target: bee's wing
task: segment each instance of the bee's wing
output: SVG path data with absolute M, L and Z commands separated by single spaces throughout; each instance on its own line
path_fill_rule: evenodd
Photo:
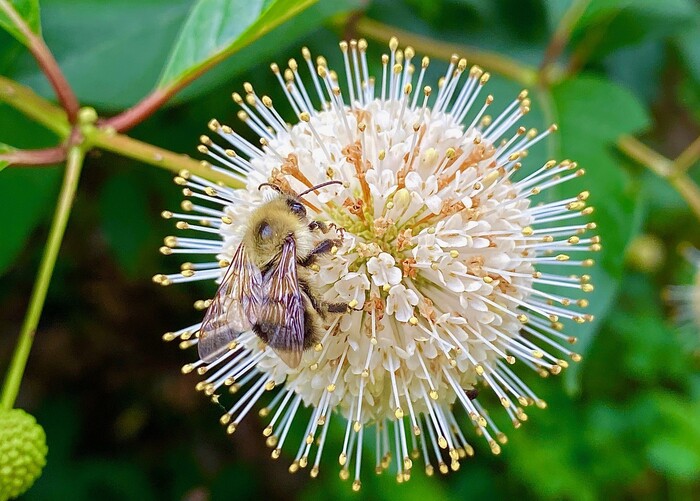
M 242 242 L 237 249 L 220 285 L 205 315 L 200 331 L 198 346 L 199 357 L 204 361 L 208 363 L 215 360 L 229 349 L 230 343 L 236 339 L 240 334 L 251 329 L 257 321 L 260 307 L 262 287 L 262 276 L 260 271 L 250 260 Z
M 302 295 L 298 280 L 296 257 L 296 245 L 293 238 L 287 238 L 283 245 L 278 264 L 265 274 L 263 288 L 264 292 L 257 325 L 262 337 L 283 361 L 291 368 L 296 368 L 300 362 L 304 347 L 304 317 L 305 313 Z

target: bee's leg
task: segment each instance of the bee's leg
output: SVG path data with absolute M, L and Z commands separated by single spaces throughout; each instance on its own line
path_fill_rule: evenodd
M 348 313 L 351 309 L 348 303 L 339 302 L 337 303 L 331 303 L 323 301 L 317 301 L 315 309 L 324 320 L 328 314 Z
M 338 240 L 330 239 L 326 239 L 321 241 L 311 252 L 306 258 L 299 262 L 300 265 L 305 267 L 309 266 L 314 263 L 317 255 L 330 253 L 334 246 L 337 247 L 343 244 Z
M 319 311 L 319 304 L 315 296 L 312 292 L 308 282 L 302 278 L 298 278 L 298 283 L 301 289 L 304 293 L 306 297 L 309 301 L 311 305 L 314 310 Z
M 322 221 L 319 221 L 315 220 L 310 222 L 308 226 L 311 231 L 317 230 L 317 229 L 324 233 L 324 234 L 328 232 L 329 228 L 327 224 Z
M 340 234 L 340 239 L 341 243 L 343 242 L 345 235 L 345 228 L 339 227 L 333 222 L 332 222 L 328 224 L 328 229 L 330 230 L 331 229 Z
M 332 303 L 326 302 L 315 297 L 315 296 L 311 291 L 309 284 L 303 279 L 299 279 L 298 282 L 301 288 L 313 309 L 323 318 L 325 319 L 328 313 L 345 313 L 351 310 L 348 304 L 340 302 L 336 303 Z
M 348 303 L 338 302 L 340 303 L 324 303 L 324 307 L 327 312 L 332 313 L 346 313 L 351 309 Z

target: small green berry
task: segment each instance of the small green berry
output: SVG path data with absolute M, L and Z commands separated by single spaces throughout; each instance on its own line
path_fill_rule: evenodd
M 0 501 L 16 497 L 27 491 L 41 474 L 42 469 L 46 463 L 47 448 L 45 431 L 31 415 L 20 409 L 0 410 Z

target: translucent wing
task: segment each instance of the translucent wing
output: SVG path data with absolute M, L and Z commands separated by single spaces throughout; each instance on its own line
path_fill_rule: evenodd
M 261 301 L 262 283 L 262 276 L 260 271 L 248 257 L 244 245 L 240 244 L 206 313 L 200 331 L 198 345 L 198 350 L 200 358 L 207 363 L 214 361 L 228 350 L 231 343 L 242 333 L 251 329 L 257 321 Z
M 296 257 L 296 244 L 292 237 L 285 239 L 278 264 L 267 272 L 263 280 L 263 297 L 256 329 L 256 333 L 264 340 L 289 367 L 294 368 L 299 365 L 304 347 L 304 317 L 305 313 L 302 294 L 298 281 Z

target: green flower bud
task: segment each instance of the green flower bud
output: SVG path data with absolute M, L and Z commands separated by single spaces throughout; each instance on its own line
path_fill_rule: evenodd
M 40 475 L 45 464 L 47 452 L 46 437 L 44 430 L 36 421 L 34 417 L 20 409 L 0 410 L 0 501 L 16 497 L 26 492 Z

